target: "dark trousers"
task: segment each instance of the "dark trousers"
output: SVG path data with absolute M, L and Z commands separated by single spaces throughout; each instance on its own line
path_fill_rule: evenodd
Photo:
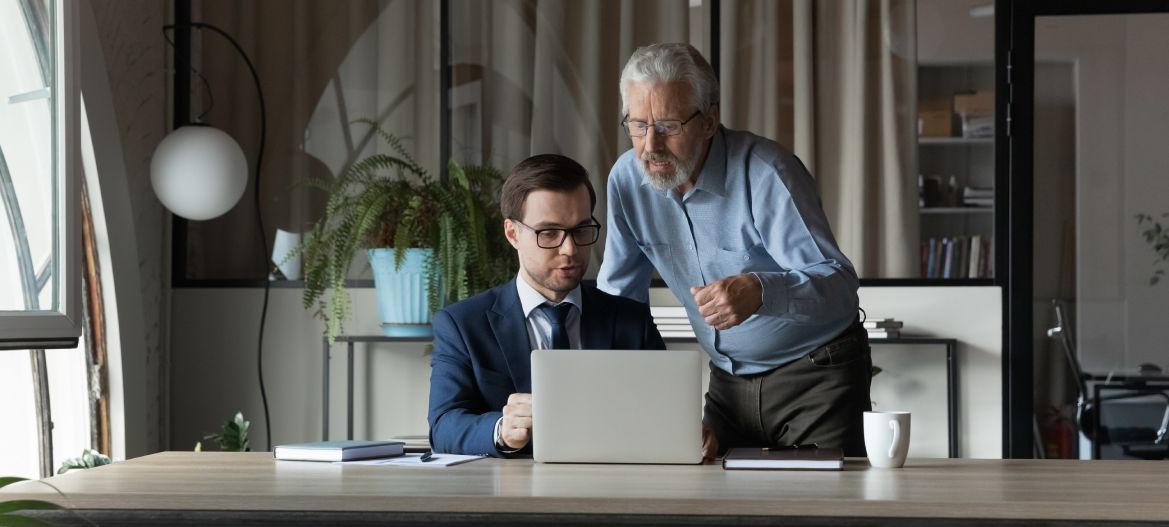
M 858 322 L 831 341 L 797 360 L 766 372 L 741 376 L 730 374 L 711 364 L 709 387 L 705 398 L 704 425 L 712 430 L 719 442 L 720 455 L 735 447 L 775 447 L 795 444 L 842 448 L 846 456 L 862 457 L 866 455 L 863 430 L 863 412 L 870 410 L 871 358 L 867 332 Z

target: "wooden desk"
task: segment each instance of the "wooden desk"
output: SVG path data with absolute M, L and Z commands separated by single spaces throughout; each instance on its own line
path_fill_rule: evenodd
M 441 523 L 640 524 L 698 525 L 715 523 L 829 525 L 935 525 L 1030 525 L 1075 522 L 1079 525 L 1101 525 L 1127 521 L 1169 523 L 1169 466 L 1162 462 L 1124 461 L 913 459 L 901 470 L 870 469 L 864 460 L 850 460 L 843 472 L 725 471 L 718 465 L 677 466 L 651 465 L 547 465 L 525 460 L 484 460 L 447 468 L 344 466 L 322 463 L 276 462 L 266 453 L 167 452 L 48 479 L 68 497 L 63 498 L 33 481 L 0 490 L 0 501 L 21 497 L 53 500 L 73 508 L 104 527 L 133 522 L 155 524 L 268 521 L 276 524 Z M 81 522 L 59 512 L 47 518 L 59 523 Z

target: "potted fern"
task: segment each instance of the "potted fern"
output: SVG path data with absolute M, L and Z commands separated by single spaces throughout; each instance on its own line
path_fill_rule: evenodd
M 324 317 L 330 342 L 342 329 L 342 323 L 351 313 L 350 295 L 344 284 L 357 251 L 365 249 L 372 267 L 384 332 L 391 336 L 429 336 L 431 315 L 443 306 L 508 280 L 518 265 L 502 232 L 502 220 L 497 200 L 503 173 L 489 166 L 462 166 L 451 159 L 446 181 L 439 181 L 418 164 L 404 148 L 400 140 L 370 120 L 360 120 L 390 147 L 388 153 L 376 153 L 357 162 L 333 181 L 310 181 L 330 194 L 323 217 L 314 225 L 298 249 L 304 261 L 305 287 L 303 298 L 306 309 L 318 305 L 318 315 Z

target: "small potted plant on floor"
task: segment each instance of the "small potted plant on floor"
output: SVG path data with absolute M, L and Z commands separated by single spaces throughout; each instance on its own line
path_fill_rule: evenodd
M 389 148 L 388 153 L 378 153 L 362 159 L 334 180 L 310 182 L 330 193 L 324 215 L 314 226 L 298 249 L 303 258 L 305 278 L 304 307 L 319 306 L 318 314 L 325 318 L 330 342 L 341 330 L 341 324 L 351 313 L 350 296 L 344 284 L 357 251 L 365 249 L 373 271 L 383 329 L 390 336 L 429 336 L 431 315 L 444 305 L 506 281 L 515 273 L 517 264 L 502 231 L 502 220 L 498 204 L 498 190 L 504 175 L 490 166 L 462 166 L 451 160 L 445 182 L 434 177 L 411 157 L 397 138 L 372 121 L 362 120 Z

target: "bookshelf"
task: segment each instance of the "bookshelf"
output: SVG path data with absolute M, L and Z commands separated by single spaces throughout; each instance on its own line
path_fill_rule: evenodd
M 922 63 L 918 69 L 919 138 L 918 146 L 920 245 L 920 277 L 928 279 L 993 279 L 994 227 L 994 168 L 993 95 L 988 105 L 974 93 L 994 91 L 994 68 L 992 63 Z

